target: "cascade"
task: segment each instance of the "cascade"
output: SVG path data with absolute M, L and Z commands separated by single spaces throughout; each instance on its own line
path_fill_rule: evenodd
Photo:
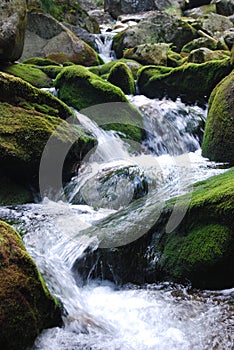
M 115 59 L 115 54 L 113 50 L 112 49 L 112 45 L 113 37 L 115 33 L 111 32 L 105 32 L 107 33 L 97 34 L 95 35 L 96 37 L 95 43 L 100 57 L 102 58 L 105 63 L 106 63 L 114 59 Z

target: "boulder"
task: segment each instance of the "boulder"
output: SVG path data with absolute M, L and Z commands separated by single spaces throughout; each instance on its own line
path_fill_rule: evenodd
M 132 59 L 144 65 L 167 65 L 167 60 L 169 48 L 169 44 L 160 43 L 158 44 L 144 44 L 137 46 L 133 48 L 126 49 L 124 52 L 124 58 L 128 59 Z
M 99 66 L 89 68 L 89 71 L 98 75 L 99 76 L 103 77 L 103 79 L 107 77 L 110 72 L 111 68 L 118 62 L 122 62 L 124 63 L 130 68 L 135 79 L 137 78 L 137 74 L 138 70 L 143 66 L 141 64 L 133 60 L 127 59 L 121 58 L 123 59 L 115 60 L 114 60 Z
M 231 163 L 234 164 L 234 142 L 233 138 L 234 128 L 234 118 L 233 120 L 234 112 L 234 72 L 233 72 L 225 78 L 216 86 L 211 95 L 209 101 L 209 105 L 208 116 L 205 128 L 204 137 L 202 147 L 202 155 L 212 160 Z
M 26 24 L 26 5 L 25 0 L 1 0 L 0 7 L 0 61 L 8 62 L 12 62 L 17 60 L 20 58 L 23 51 L 25 30 Z
M 229 49 L 230 51 L 234 45 L 234 28 L 231 28 L 231 29 L 224 32 L 222 36 L 222 38 Z
M 173 44 L 175 47 L 175 51 L 179 52 L 185 44 L 194 39 L 198 37 L 197 31 L 190 25 L 187 22 L 169 14 L 157 11 L 148 13 L 138 24 L 128 28 L 125 30 L 117 34 L 113 39 L 113 48 L 118 58 L 122 57 L 124 50 L 128 48 L 132 48 L 142 44 L 167 43 Z
M 35 339 L 43 329 L 59 326 L 62 324 L 61 313 L 61 308 L 58 302 L 50 293 L 46 286 L 44 281 L 35 264 L 27 252 L 18 233 L 7 224 L 1 221 L 0 224 L 0 239 L 1 241 L 0 254 L 0 343 L 1 349 L 8 350 L 23 350 L 32 346 Z
M 108 77 L 107 81 L 116 86 L 121 88 L 122 91 L 126 94 L 133 94 L 133 96 L 136 92 L 135 84 L 133 75 L 131 70 L 127 65 L 127 64 L 122 62 L 118 62 L 110 69 L 110 73 Z
M 206 15 L 211 12 L 216 12 L 216 9 L 215 4 L 212 3 L 210 4 L 197 7 L 184 11 L 184 16 L 196 19 L 202 16 Z
M 100 63 L 99 57 L 93 49 L 83 41 L 76 37 L 76 35 L 52 17 L 42 13 L 32 12 L 28 14 L 28 21 L 25 38 L 24 50 L 21 59 L 22 60 L 33 57 L 47 57 L 52 59 L 59 63 L 62 63 L 67 61 L 88 66 L 97 65 Z
M 82 113 L 88 116 L 95 121 L 98 125 L 107 130 L 118 130 L 130 139 L 140 142 L 144 132 L 142 116 L 127 100 L 122 90 L 81 66 L 72 66 L 64 68 L 55 80 L 55 86 L 59 91 L 59 98 Z
M 181 53 L 189 53 L 194 50 L 201 48 L 207 48 L 211 50 L 216 50 L 218 46 L 218 41 L 214 39 L 211 36 L 210 38 L 206 37 L 202 37 L 195 39 L 183 46 L 182 50 L 181 48 Z
M 233 15 L 234 11 L 234 0 L 215 0 L 214 2 L 216 6 L 216 12 L 221 15 L 225 16 L 229 16 Z
M 230 53 L 229 51 L 225 51 L 219 50 L 213 51 L 207 48 L 201 48 L 191 51 L 188 57 L 188 62 L 198 63 L 202 63 L 207 62 L 213 60 L 222 60 L 228 57 L 230 57 Z
M 216 39 L 218 39 L 223 36 L 223 32 L 232 28 L 233 28 L 233 24 L 227 17 L 214 13 L 210 13 L 205 16 L 200 18 L 198 21 L 202 29 L 211 36 Z
M 168 0 L 164 1 L 156 0 L 147 0 L 143 1 L 137 0 L 105 0 L 104 5 L 104 7 L 105 11 L 109 12 L 113 18 L 117 19 L 121 14 L 127 14 L 136 13 L 154 10 L 158 10 L 163 11 L 163 10 L 175 8 L 176 9 L 180 9 L 180 1 L 174 0 Z
M 232 68 L 231 69 L 230 59 L 223 60 L 211 61 L 202 64 L 190 63 L 175 68 L 163 67 L 146 66 L 140 69 L 138 75 L 138 84 L 141 94 L 143 94 L 150 98 L 160 98 L 167 96 L 173 99 L 180 97 L 184 102 L 191 103 L 198 101 L 203 102 L 207 100 L 214 87 L 226 76 L 231 72 Z
M 153 210 L 148 217 L 142 218 L 149 227 L 147 233 L 132 243 L 112 248 L 105 248 L 105 242 L 109 237 L 102 236 L 101 246 L 94 252 L 89 250 L 83 257 L 76 261 L 74 268 L 79 273 L 79 277 L 83 277 L 84 283 L 93 278 L 107 279 L 120 284 L 132 283 L 137 284 L 155 283 L 161 281 L 170 281 L 182 283 L 191 283 L 193 287 L 208 289 L 217 289 L 232 288 L 234 276 L 233 266 L 234 262 L 234 236 L 233 213 L 234 191 L 234 169 L 193 185 L 192 196 L 186 195 L 167 201 L 158 219 L 157 203 L 155 203 L 155 222 L 152 226 L 148 223 L 152 222 Z M 186 213 L 179 225 L 174 222 L 183 212 L 186 207 Z M 111 222 L 116 224 L 114 215 Z M 102 222 L 102 226 L 109 223 Z M 100 233 L 98 225 L 96 229 Z M 138 202 L 139 207 L 141 202 Z

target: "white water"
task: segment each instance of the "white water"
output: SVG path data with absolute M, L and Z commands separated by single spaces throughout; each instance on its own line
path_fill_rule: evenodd
M 95 43 L 97 47 L 97 50 L 99 55 L 103 60 L 106 63 L 115 59 L 115 54 L 113 50 L 112 51 L 112 46 L 113 38 L 116 33 L 110 32 L 109 33 L 97 34 Z
M 148 230 L 146 223 L 150 226 L 155 222 L 156 202 L 163 203 L 166 199 L 188 191 L 188 185 L 222 171 L 213 163 L 201 157 L 200 151 L 173 156 L 166 154 L 159 155 L 147 154 L 130 155 L 124 143 L 113 133 L 102 131 L 86 118 L 81 117 L 80 122 L 99 138 L 99 147 L 89 160 L 90 164 L 84 164 L 83 174 L 79 174 L 78 179 L 73 179 L 78 186 L 107 168 L 111 169 L 117 166 L 135 165 L 144 172 L 149 180 L 149 191 L 146 197 L 137 205 L 126 202 L 116 210 L 111 209 L 111 200 L 108 207 L 95 210 L 89 205 L 73 205 L 61 202 L 56 203 L 45 199 L 43 203 L 20 206 L 16 208 L 1 208 L 1 216 L 20 222 L 16 227 L 25 232 L 24 239 L 25 245 L 37 264 L 46 281 L 49 288 L 63 303 L 65 310 L 63 317 L 64 327 L 45 330 L 37 339 L 32 350 L 103 350 L 107 349 L 116 350 L 162 350 L 167 349 L 190 350 L 231 349 L 234 318 L 230 302 L 234 294 L 234 290 L 216 292 L 202 291 L 194 291 L 181 286 L 158 284 L 143 287 L 129 286 L 119 288 L 107 281 L 91 281 L 83 288 L 73 276 L 72 268 L 77 258 L 82 256 L 87 247 L 94 249 L 100 244 L 104 246 L 122 243 L 125 236 L 132 236 L 132 241 L 144 229 Z M 183 144 L 183 137 L 186 141 L 188 136 L 181 132 L 179 140 L 173 140 L 174 144 Z M 125 191 L 118 192 L 120 203 L 125 195 Z M 114 237 L 124 232 L 123 237 L 115 241 Z M 153 106 L 159 101 L 152 101 Z M 171 105 L 170 100 L 164 103 Z M 154 212 L 154 220 L 150 220 Z M 176 119 L 173 128 L 176 128 Z

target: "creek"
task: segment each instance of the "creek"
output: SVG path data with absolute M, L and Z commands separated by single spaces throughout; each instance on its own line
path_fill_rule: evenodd
M 233 307 L 234 289 L 218 291 L 195 290 L 190 287 L 168 283 L 156 283 L 149 285 L 138 286 L 130 284 L 123 285 L 105 280 L 87 278 L 84 284 L 74 272 L 74 263 L 86 254 L 87 248 L 94 251 L 98 246 L 107 247 L 114 247 L 126 244 L 135 240 L 149 230 L 160 215 L 163 205 L 167 199 L 192 191 L 192 184 L 224 171 L 221 165 L 209 161 L 201 156 L 200 142 L 207 111 L 197 106 L 187 106 L 180 101 L 149 99 L 140 95 L 127 97 L 133 104 L 140 109 L 144 116 L 144 127 L 146 131 L 146 139 L 138 148 L 137 152 L 133 151 L 127 141 L 123 141 L 116 132 L 104 131 L 87 117 L 77 113 L 77 117 L 82 126 L 97 138 L 99 144 L 83 162 L 78 173 L 65 188 L 63 196 L 55 198 L 45 197 L 38 203 L 12 207 L 0 207 L 1 217 L 16 223 L 15 226 L 23 235 L 24 244 L 36 263 L 50 290 L 63 304 L 63 327 L 45 330 L 37 338 L 32 350 L 169 350 L 191 350 L 232 349 L 234 320 Z

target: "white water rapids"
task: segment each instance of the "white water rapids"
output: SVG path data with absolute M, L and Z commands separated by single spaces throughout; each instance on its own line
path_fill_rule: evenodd
M 87 164 L 83 164 L 81 173 L 71 181 L 71 186 L 68 191 L 68 202 L 56 202 L 46 199 L 41 203 L 1 209 L 1 217 L 17 222 L 16 226 L 24 235 L 24 243 L 45 279 L 50 291 L 59 298 L 64 306 L 63 327 L 44 330 L 36 340 L 32 350 L 191 350 L 232 349 L 232 340 L 234 322 L 233 303 L 234 290 L 218 291 L 203 291 L 193 290 L 187 287 L 163 283 L 139 287 L 132 285 L 120 287 L 107 281 L 89 281 L 85 286 L 81 286 L 78 279 L 74 278 L 72 268 L 77 258 L 82 256 L 88 246 L 95 250 L 101 242 L 107 245 L 114 242 L 116 233 L 123 232 L 125 236 L 149 229 L 156 202 L 163 202 L 167 199 L 188 191 L 188 185 L 224 171 L 217 165 L 201 157 L 198 138 L 191 133 L 188 125 L 204 118 L 205 112 L 197 107 L 188 107 L 179 102 L 151 100 L 138 96 L 129 99 L 147 113 L 145 128 L 152 131 L 142 147 L 142 153 L 130 154 L 125 144 L 116 134 L 104 131 L 99 128 L 86 117 L 79 116 L 81 124 L 98 138 L 99 145 Z M 87 194 L 85 204 L 70 204 L 78 191 L 84 186 L 98 174 L 109 174 L 110 170 L 131 166 L 143 173 L 149 184 L 148 194 L 142 200 L 142 204 L 135 206 L 131 196 L 125 201 L 130 183 L 124 182 L 114 188 L 117 199 L 112 197 L 103 205 L 98 205 L 100 193 L 94 190 L 96 194 L 91 200 Z M 116 208 L 111 204 L 118 199 L 121 205 Z M 173 136 L 169 136 L 168 124 L 173 131 Z M 174 156 L 168 154 L 173 149 L 177 149 Z M 154 114 L 158 117 L 157 121 L 153 120 Z M 155 124 L 158 131 L 152 128 Z M 161 135 L 155 143 L 158 134 Z M 91 204 L 95 202 L 95 209 Z M 95 181 L 90 184 L 95 186 Z

